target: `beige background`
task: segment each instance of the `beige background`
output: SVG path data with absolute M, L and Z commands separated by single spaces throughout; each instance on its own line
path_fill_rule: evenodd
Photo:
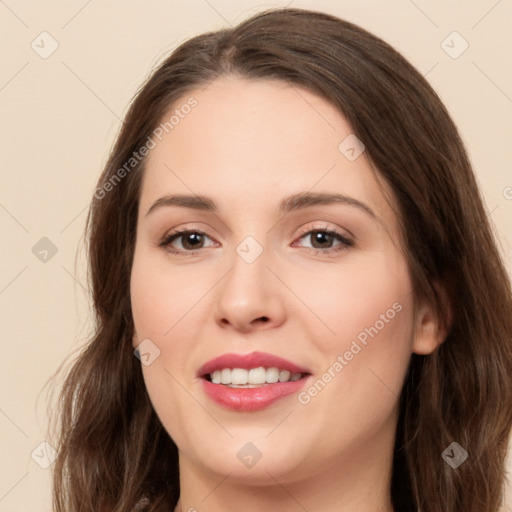
M 90 0 L 31 2 L 0 0 L 0 124 L 1 156 L 0 225 L 3 251 L 0 272 L 0 309 L 2 320 L 2 370 L 0 374 L 0 511 L 50 511 L 50 469 L 42 469 L 45 453 L 37 448 L 46 438 L 46 401 L 43 386 L 65 357 L 87 339 L 91 323 L 81 236 L 89 203 L 98 177 L 132 95 L 150 71 L 175 45 L 195 34 L 233 24 L 264 8 L 287 5 L 290 1 L 270 2 L 223 0 L 138 1 Z M 296 1 L 291 6 L 322 10 L 353 21 L 391 43 L 425 75 L 449 109 L 469 150 L 509 271 L 512 267 L 512 177 L 512 75 L 509 57 L 512 51 L 512 4 L 510 0 L 449 1 L 404 0 Z M 456 30 L 470 46 L 457 58 L 453 58 L 442 48 L 442 41 Z M 58 252 L 43 263 L 31 250 L 42 237 L 50 238 Z M 451 53 L 462 49 L 463 40 L 450 37 Z M 52 38 L 59 44 L 57 50 L 45 60 L 39 54 L 51 51 Z M 38 36 L 45 30 L 52 36 Z

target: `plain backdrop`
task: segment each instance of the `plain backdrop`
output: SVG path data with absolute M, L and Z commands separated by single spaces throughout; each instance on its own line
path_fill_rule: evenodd
M 51 451 L 47 444 L 46 382 L 65 358 L 88 339 L 92 325 L 82 235 L 90 199 L 131 98 L 152 69 L 176 46 L 193 35 L 235 24 L 262 9 L 288 5 L 325 11 L 359 24 L 397 48 L 430 82 L 448 108 L 467 146 L 509 273 L 512 269 L 512 169 L 512 77 L 510 57 L 512 50 L 512 2 L 508 0 L 453 0 L 449 2 L 420 0 L 364 0 L 269 2 L 224 0 L 134 1 L 101 0 L 34 1 L 0 0 L 0 124 L 1 156 L 0 223 L 2 242 L 0 277 L 0 305 L 2 341 L 2 370 L 0 374 L 0 511 L 51 512 L 50 491 Z

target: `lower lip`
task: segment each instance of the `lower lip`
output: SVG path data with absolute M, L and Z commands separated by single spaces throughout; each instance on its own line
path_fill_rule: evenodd
M 201 379 L 206 393 L 210 398 L 219 404 L 230 409 L 241 411 L 255 411 L 263 409 L 269 406 L 278 400 L 299 391 L 305 384 L 309 376 L 295 381 L 281 382 L 265 385 L 255 388 L 232 388 L 228 386 L 219 384 L 215 384 L 205 379 Z

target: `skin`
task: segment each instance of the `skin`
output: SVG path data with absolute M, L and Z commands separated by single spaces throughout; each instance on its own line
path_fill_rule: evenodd
M 309 91 L 274 80 L 249 80 L 226 75 L 178 100 L 173 109 L 195 96 L 199 103 L 149 153 L 140 196 L 135 253 L 131 278 L 131 299 L 135 332 L 133 347 L 148 337 L 161 353 L 151 364 L 142 366 L 146 387 L 157 414 L 179 449 L 181 498 L 175 511 L 221 512 L 275 510 L 293 512 L 306 510 L 380 512 L 392 510 L 389 490 L 393 445 L 398 415 L 398 399 L 412 352 L 428 354 L 438 346 L 444 336 L 428 306 L 415 303 L 407 262 L 400 247 L 396 217 L 364 154 L 350 162 L 337 147 L 353 131 L 336 107 Z M 402 309 L 348 362 L 315 397 L 305 405 L 293 394 L 260 411 L 239 412 L 223 408 L 205 395 L 195 372 L 207 361 L 225 353 L 271 352 L 305 367 L 313 374 L 305 390 L 315 383 L 366 327 L 375 325 L 395 303 Z M 283 214 L 278 211 L 279 202 L 290 195 L 308 191 L 345 194 L 365 204 L 375 213 L 376 219 L 357 206 L 346 204 L 319 205 Z M 195 255 L 175 254 L 157 244 L 167 233 L 184 228 L 206 233 Z M 145 215 L 157 198 L 170 194 L 206 195 L 219 206 L 215 213 L 176 206 L 161 207 Z M 264 252 L 250 265 L 235 250 L 248 235 L 255 239 Z M 335 253 L 341 242 L 335 238 L 317 241 L 308 230 L 334 229 L 355 243 Z M 237 458 L 237 453 L 247 442 L 254 443 L 263 457 L 250 469 Z M 190 252 L 190 236 L 174 239 L 171 248 Z

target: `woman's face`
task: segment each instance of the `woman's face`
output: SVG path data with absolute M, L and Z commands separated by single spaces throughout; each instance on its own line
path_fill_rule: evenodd
M 180 450 L 180 465 L 262 484 L 276 478 L 281 484 L 345 467 L 355 471 L 371 471 L 368 460 L 388 461 L 396 427 L 398 399 L 412 352 L 427 353 L 435 347 L 428 311 L 420 306 L 414 314 L 411 279 L 399 243 L 397 221 L 350 126 L 334 106 L 307 90 L 277 81 L 251 81 L 233 77 L 223 77 L 177 101 L 163 122 L 174 120 L 158 132 L 148 156 L 140 198 L 135 252 L 131 278 L 131 301 L 135 328 L 134 347 L 141 345 L 143 375 L 152 404 L 164 426 Z M 257 352 L 264 356 L 233 358 L 206 364 L 226 354 L 247 356 Z M 183 196 L 180 201 L 156 201 L 170 194 Z M 226 383 L 244 383 L 248 379 L 255 384 L 241 388 Z M 213 383 L 203 376 L 212 372 Z M 177 230 L 189 232 L 172 237 Z M 167 237 L 167 245 L 158 245 Z

